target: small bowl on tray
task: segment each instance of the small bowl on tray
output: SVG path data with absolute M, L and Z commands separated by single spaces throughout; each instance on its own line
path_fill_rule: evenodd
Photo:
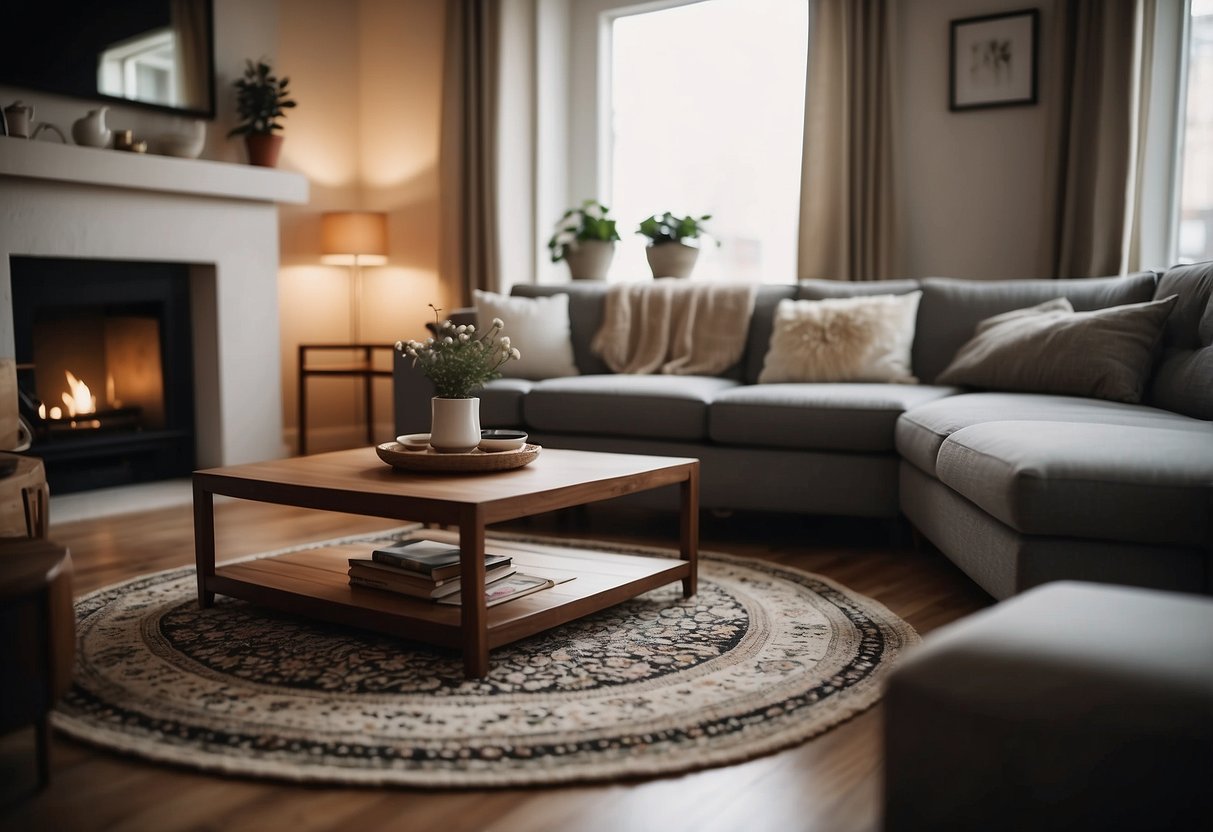
M 524 431 L 500 429 L 487 429 L 481 431 L 481 440 L 478 447 L 480 451 L 491 452 L 512 451 L 524 447 L 529 435 Z

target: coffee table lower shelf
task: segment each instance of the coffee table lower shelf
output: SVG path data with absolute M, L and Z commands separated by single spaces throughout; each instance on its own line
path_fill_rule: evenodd
M 347 572 L 349 557 L 370 557 L 370 544 L 354 544 L 301 551 L 268 558 L 219 565 L 206 582 L 206 589 L 292 614 L 375 631 L 454 649 L 462 647 L 461 608 L 374 589 L 349 586 Z M 572 576 L 572 580 L 486 609 L 487 644 L 490 650 L 617 604 L 653 589 L 686 579 L 693 568 L 684 560 L 593 552 L 571 548 L 500 541 L 489 538 L 484 550 L 511 556 L 520 572 L 558 579 Z

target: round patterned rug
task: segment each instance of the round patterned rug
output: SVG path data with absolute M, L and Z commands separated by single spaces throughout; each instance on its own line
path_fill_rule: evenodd
M 738 762 L 796 744 L 866 709 L 878 700 L 889 663 L 919 638 L 910 626 L 879 604 L 820 576 L 751 559 L 701 552 L 699 595 L 685 600 L 676 584 L 491 653 L 488 677 L 466 681 L 458 654 L 371 633 L 294 619 L 220 596 L 212 609 L 198 609 L 194 567 L 159 572 L 96 591 L 78 601 L 76 682 L 53 716 L 54 727 L 76 738 L 154 760 L 227 773 L 332 783 L 462 787 L 515 786 L 668 774 Z M 585 548 L 672 557 L 669 551 L 578 541 Z M 382 533 L 314 545 L 395 538 Z

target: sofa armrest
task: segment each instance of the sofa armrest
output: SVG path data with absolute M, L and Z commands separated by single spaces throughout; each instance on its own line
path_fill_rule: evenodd
M 435 392 L 433 383 L 417 368 L 413 366 L 413 360 L 401 351 L 394 351 L 393 364 L 393 389 L 395 429 L 396 435 L 427 432 L 431 422 L 431 400 Z

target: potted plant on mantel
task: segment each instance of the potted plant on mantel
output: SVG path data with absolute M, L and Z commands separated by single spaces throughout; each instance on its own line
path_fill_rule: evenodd
M 683 240 L 711 236 L 701 223 L 710 219 L 712 215 L 678 217 L 667 211 L 662 215 L 653 215 L 641 222 L 637 232 L 649 238 L 646 254 L 654 278 L 665 277 L 689 277 L 697 260 L 699 248 L 685 244 Z
M 616 220 L 609 218 L 609 209 L 594 199 L 583 201 L 580 207 L 570 209 L 562 216 L 548 245 L 553 263 L 564 260 L 568 263 L 572 279 L 600 280 L 605 278 L 614 254 L 614 242 L 621 239 L 616 229 Z
M 296 102 L 289 98 L 287 76 L 277 80 L 264 58 L 256 63 L 249 59 L 243 77 L 234 82 L 237 92 L 237 110 L 241 123 L 230 131 L 228 136 L 244 135 L 250 164 L 258 166 L 276 167 L 283 137 L 272 131 L 284 129 L 277 119 L 285 117 L 284 109 L 296 107 Z

